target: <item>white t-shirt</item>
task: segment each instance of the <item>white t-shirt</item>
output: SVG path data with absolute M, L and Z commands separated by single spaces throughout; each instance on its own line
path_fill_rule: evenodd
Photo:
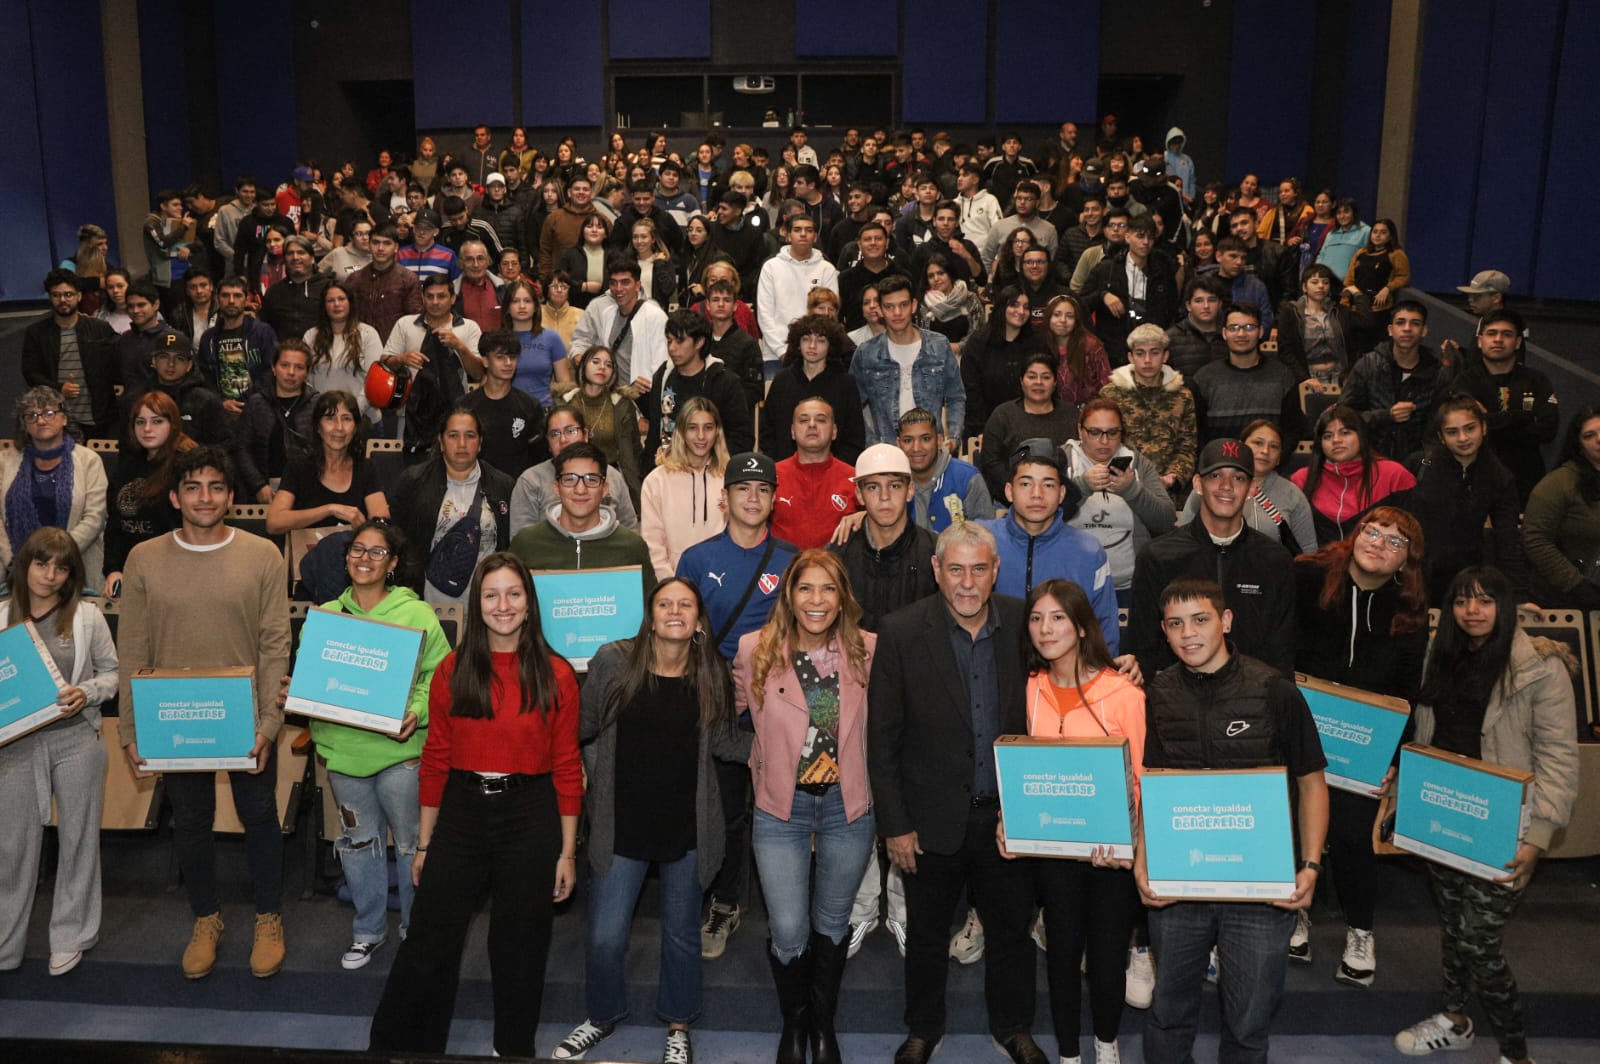
M 898 405 L 898 412 L 902 414 L 910 410 L 916 405 L 914 400 L 912 382 L 913 365 L 921 349 L 920 336 L 917 342 L 909 344 L 899 344 L 888 340 L 889 354 L 900 370 L 900 385 Z

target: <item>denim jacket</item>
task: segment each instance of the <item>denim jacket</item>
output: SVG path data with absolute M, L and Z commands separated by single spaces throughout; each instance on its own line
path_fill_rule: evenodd
M 921 330 L 922 346 L 913 364 L 912 396 L 915 405 L 938 416 L 942 409 L 947 431 L 960 432 L 964 422 L 966 401 L 958 362 L 946 337 L 930 330 Z M 851 372 L 872 415 L 873 426 L 868 443 L 895 443 L 898 436 L 900 368 L 890 355 L 888 336 L 887 331 L 868 340 L 857 349 L 851 365 Z

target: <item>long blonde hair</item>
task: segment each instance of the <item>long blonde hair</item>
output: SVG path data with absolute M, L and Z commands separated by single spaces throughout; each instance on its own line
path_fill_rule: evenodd
M 719 410 L 715 403 L 703 396 L 693 396 L 684 401 L 674 414 L 675 430 L 671 436 L 667 450 L 659 464 L 670 471 L 679 472 L 694 472 L 687 444 L 685 431 L 688 419 L 696 413 L 707 413 L 712 417 L 716 432 L 716 439 L 708 461 L 708 472 L 721 476 L 726 469 L 730 458 Z
M 761 629 L 754 654 L 751 696 L 757 709 L 761 707 L 766 679 L 773 670 L 786 664 L 786 656 L 792 648 L 797 625 L 792 599 L 801 575 L 810 567 L 822 568 L 838 589 L 840 597 L 840 612 L 826 642 L 837 642 L 848 668 L 857 682 L 865 685 L 868 678 L 867 650 L 859 624 L 863 611 L 854 596 L 847 571 L 838 556 L 824 549 L 813 548 L 803 551 L 792 560 L 783 576 L 778 596 L 767 624 Z

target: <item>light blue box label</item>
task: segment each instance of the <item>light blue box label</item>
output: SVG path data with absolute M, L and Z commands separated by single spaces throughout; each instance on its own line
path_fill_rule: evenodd
M 1521 780 L 1476 768 L 1451 758 L 1435 756 L 1408 745 L 1401 753 L 1396 800 L 1395 846 L 1483 879 L 1501 878 L 1509 874 L 1505 866 L 1512 861 L 1526 826 L 1524 800 L 1526 786 Z
M 1325 778 L 1330 786 L 1365 795 L 1378 788 L 1389 768 L 1404 732 L 1407 715 L 1359 699 L 1301 685 L 1300 689 L 1312 713 L 1327 763 Z
M 60 718 L 61 709 L 57 702 L 58 692 L 67 685 L 39 640 L 36 630 L 30 622 L 23 622 L 0 631 L 0 746 Z
M 576 671 L 584 671 L 596 650 L 607 643 L 636 636 L 643 618 L 643 597 L 640 568 L 635 566 L 602 569 L 534 572 L 533 576 L 545 637 L 551 648 L 566 658 Z
M 1127 741 L 1114 744 L 1041 741 L 1022 736 L 1003 736 L 993 745 L 1008 849 L 1012 853 L 1087 858 L 1096 847 L 1109 847 L 1115 857 L 1132 858 L 1135 793 L 1131 781 Z
M 1294 894 L 1295 867 L 1286 771 L 1279 769 L 1247 771 L 1147 771 L 1140 784 L 1148 878 L 1153 891 L 1165 898 L 1252 901 L 1283 900 Z
M 130 680 L 138 746 L 144 767 L 153 771 L 211 771 L 255 768 L 255 758 L 250 755 L 255 743 L 255 699 L 250 669 L 229 670 L 223 675 L 197 670 L 194 675 L 184 675 L 180 670 L 141 670 Z
M 423 637 L 421 630 L 364 619 L 343 612 L 312 608 L 307 614 L 286 703 L 287 711 L 393 735 L 399 733 L 414 683 Z

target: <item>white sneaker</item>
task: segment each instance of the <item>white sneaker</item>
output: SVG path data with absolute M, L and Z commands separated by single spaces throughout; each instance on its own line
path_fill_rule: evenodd
M 984 953 L 984 937 L 983 928 L 975 909 L 969 909 L 965 925 L 950 941 L 948 955 L 962 965 L 970 965 L 981 959 Z
M 1219 954 L 1217 948 L 1213 947 L 1210 952 L 1206 976 L 1207 983 L 1215 984 L 1219 981 L 1220 963 Z
M 1395 1047 L 1404 1054 L 1415 1056 L 1427 1055 L 1440 1050 L 1451 1051 L 1464 1050 L 1472 1045 L 1475 1035 L 1470 1018 L 1464 1030 L 1459 1030 L 1443 1012 L 1433 1015 L 1397 1034 L 1394 1039 Z
M 49 975 L 53 977 L 67 974 L 78 966 L 83 957 L 83 951 L 52 951 L 49 958 L 48 967 Z
M 1095 1047 L 1095 1058 L 1096 1064 L 1121 1064 L 1119 1049 L 1116 1041 L 1104 1042 L 1096 1038 L 1094 1043 Z
M 1333 977 L 1343 984 L 1364 988 L 1371 986 L 1375 980 L 1376 959 L 1374 933 L 1369 930 L 1347 928 L 1345 945 L 1341 962 Z
M 879 921 L 876 916 L 864 923 L 852 925 L 849 930 L 847 953 L 847 959 L 855 957 L 862 947 L 866 938 L 879 926 Z
M 1155 976 L 1152 954 L 1148 946 L 1140 946 L 1130 950 L 1125 982 L 1125 1005 L 1138 1009 L 1147 1009 L 1152 1001 Z
M 689 1032 L 687 1030 L 669 1029 L 667 1036 L 663 1057 L 663 1064 L 693 1064 L 693 1055 Z
M 1309 939 L 1311 924 L 1307 911 L 1299 909 L 1296 913 L 1296 923 L 1289 942 L 1288 955 L 1290 960 L 1308 964 L 1312 961 L 1311 946 Z
M 885 922 L 887 928 L 896 940 L 898 951 L 903 959 L 906 955 L 907 930 L 904 922 L 889 918 Z
M 352 942 L 341 958 L 341 965 L 344 970 L 354 971 L 363 968 L 370 962 L 372 955 L 386 942 L 386 938 L 373 942 Z
M 1030 929 L 1030 934 L 1037 947 L 1041 951 L 1048 951 L 1047 934 L 1042 909 L 1036 915 Z
M 560 1060 L 576 1060 L 583 1059 L 586 1053 L 614 1032 L 614 1026 L 601 1027 L 593 1024 L 587 1019 L 580 1024 L 551 1051 L 552 1058 Z

